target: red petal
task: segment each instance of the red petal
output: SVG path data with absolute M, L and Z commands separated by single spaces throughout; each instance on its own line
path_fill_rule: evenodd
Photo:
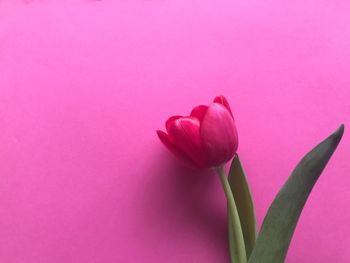
M 175 146 L 170 137 L 168 134 L 160 130 L 157 130 L 157 134 L 162 143 L 166 146 L 166 148 L 178 158 L 182 160 L 187 164 L 193 165 L 193 163 L 189 157 Z
M 166 130 L 169 132 L 170 127 L 174 122 L 176 120 L 182 117 L 183 116 L 176 115 L 171 117 L 166 121 Z
M 208 109 L 208 106 L 204 105 L 200 105 L 198 106 L 197 106 L 192 110 L 191 115 L 192 117 L 196 117 L 199 121 L 199 122 L 203 122 L 202 121 Z
M 214 102 L 218 103 L 224 106 L 231 114 L 233 116 L 231 109 L 227 100 L 223 95 L 222 95 L 215 97 Z
M 205 153 L 203 150 L 200 135 L 200 124 L 197 118 L 191 117 L 184 117 L 178 119 L 174 121 L 173 125 L 170 126 L 169 135 L 178 149 L 179 149 L 192 159 L 198 167 L 202 167 L 206 166 L 206 162 Z
M 201 124 L 200 131 L 203 146 L 205 150 L 208 157 L 208 162 L 212 166 L 217 166 L 222 164 L 226 162 L 233 157 L 237 149 L 238 145 L 238 137 L 236 128 L 232 117 L 225 107 L 217 103 L 213 103 L 209 108 Z

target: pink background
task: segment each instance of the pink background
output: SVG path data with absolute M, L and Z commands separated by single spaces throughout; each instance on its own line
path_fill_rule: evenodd
M 187 114 L 195 104 L 208 104 L 216 94 L 225 94 L 231 103 L 236 119 L 240 137 L 239 153 L 245 166 L 255 200 L 259 226 L 273 198 L 303 154 L 343 123 L 349 128 L 350 98 L 350 5 L 347 1 L 199 0 L 125 1 L 0 1 L 0 263 L 22 263 L 209 262 L 228 262 L 226 231 L 225 200 L 217 176 L 209 172 L 198 174 L 179 168 L 156 137 L 155 130 L 164 127 L 164 121 L 172 114 Z M 316 186 L 306 206 L 296 231 L 286 262 L 350 262 L 350 161 L 350 143 L 347 130 L 340 146 Z

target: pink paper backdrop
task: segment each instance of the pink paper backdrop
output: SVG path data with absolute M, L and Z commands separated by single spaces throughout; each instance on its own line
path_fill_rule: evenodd
M 226 231 L 225 200 L 217 176 L 209 172 L 198 174 L 178 168 L 156 137 L 155 129 L 162 128 L 167 117 L 173 114 L 187 114 L 194 105 L 210 102 L 215 95 L 225 94 L 231 103 L 235 114 L 240 137 L 239 152 L 244 163 L 255 200 L 259 225 L 275 195 L 303 154 L 343 123 L 349 127 L 350 99 L 350 4 L 346 1 L 276 1 L 189 0 L 145 1 L 0 1 L 0 263 L 56 263 L 175 262 L 228 262 Z M 346 263 L 350 261 L 350 161 L 350 143 L 347 130 L 340 146 L 316 186 L 305 208 L 294 237 L 286 262 Z

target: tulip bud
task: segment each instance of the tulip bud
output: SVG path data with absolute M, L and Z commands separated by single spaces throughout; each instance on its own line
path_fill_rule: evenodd
M 191 115 L 186 117 L 178 116 L 170 117 L 166 123 L 166 127 L 167 133 L 159 130 L 157 132 L 160 139 L 167 148 L 178 158 L 187 164 L 200 168 L 207 168 L 220 166 L 230 160 L 236 152 L 238 147 L 238 136 L 233 116 L 227 100 L 224 96 L 217 96 L 211 105 L 207 106 L 203 105 L 199 105 L 192 110 Z

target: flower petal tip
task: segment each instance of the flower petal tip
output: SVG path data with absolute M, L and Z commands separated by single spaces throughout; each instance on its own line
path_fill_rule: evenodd
M 178 119 L 182 117 L 183 116 L 177 115 L 173 115 L 175 116 L 171 116 L 166 122 L 166 123 L 165 127 L 166 125 L 166 129 L 169 133 L 169 131 L 174 122 Z
M 231 114 L 231 116 L 233 116 L 230 106 L 225 96 L 221 95 L 220 95 L 216 97 L 215 96 L 214 103 L 217 103 L 223 105 Z

